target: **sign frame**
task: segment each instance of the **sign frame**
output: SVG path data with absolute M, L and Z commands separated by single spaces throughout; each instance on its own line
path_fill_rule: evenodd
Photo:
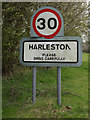
M 39 61 L 41 62 L 34 61 L 36 62 L 24 62 L 23 59 L 23 53 L 24 55 L 23 50 L 23 43 L 29 41 L 34 41 L 32 42 L 36 41 L 38 41 L 36 42 L 41 41 L 45 42 L 43 41 L 47 42 L 46 41 L 48 42 L 48 39 L 44 38 L 22 38 L 20 42 L 20 63 L 25 66 L 33 66 L 48 67 L 79 67 L 82 63 L 82 41 L 80 37 L 54 37 L 53 39 L 49 39 L 49 41 L 53 42 L 54 41 L 64 41 L 62 42 L 66 41 L 70 42 L 68 41 L 77 41 L 78 42 L 77 46 L 78 44 L 77 56 L 78 54 L 78 62 L 76 63 L 75 61 L 74 63 L 70 62 L 53 62 L 49 61 L 51 62 L 45 62 L 47 61 L 43 62 Z

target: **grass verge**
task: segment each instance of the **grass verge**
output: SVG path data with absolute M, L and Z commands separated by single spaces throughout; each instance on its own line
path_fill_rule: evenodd
M 45 67 L 37 68 L 36 91 L 36 102 L 34 105 L 32 102 L 32 70 L 28 67 L 19 67 L 14 71 L 13 75 L 9 76 L 3 76 L 3 118 L 87 118 L 88 116 L 88 55 L 87 53 L 83 53 L 83 62 L 81 66 L 79 67 L 73 68 L 75 67 L 62 68 L 61 70 L 62 76 L 61 74 L 62 92 L 62 99 L 61 97 L 62 102 L 62 106 L 58 106 L 57 103 L 57 68 L 50 68 L 48 71 Z

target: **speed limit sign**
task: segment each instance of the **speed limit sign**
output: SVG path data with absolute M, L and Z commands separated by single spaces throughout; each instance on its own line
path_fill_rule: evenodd
M 45 7 L 41 9 L 34 14 L 32 18 L 31 25 L 32 29 L 31 27 L 31 32 L 32 32 L 35 34 L 30 33 L 32 34 L 30 35 L 36 35 L 31 37 L 33 37 L 37 36 L 42 37 L 49 39 L 50 38 L 54 38 L 54 36 L 56 36 L 60 34 L 61 36 L 61 33 L 60 32 L 65 33 L 63 32 L 62 32 L 63 24 L 63 19 L 60 13 L 57 13 L 59 12 L 55 9 L 51 7 Z

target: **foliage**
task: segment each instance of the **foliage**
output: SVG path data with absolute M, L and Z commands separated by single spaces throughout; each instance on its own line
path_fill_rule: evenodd
M 13 68 L 17 65 L 19 65 L 19 47 L 20 39 L 24 37 L 30 37 L 30 23 L 31 17 L 37 9 L 38 10 L 40 7 L 49 6 L 56 8 L 62 15 L 64 19 L 65 32 L 65 36 L 82 36 L 80 35 L 84 33 L 83 32 L 87 34 L 87 25 L 86 21 L 87 19 L 87 15 L 86 13 L 87 7 L 86 3 L 70 2 L 54 2 L 47 3 L 49 2 L 41 3 L 36 2 L 22 3 L 18 2 L 12 3 L 14 2 L 9 2 L 7 3 L 3 3 L 2 10 L 3 28 L 2 34 L 3 38 L 2 36 L 3 43 L 2 41 L 3 47 L 2 46 L 3 52 L 3 69 L 3 73 L 7 73 L 13 70 Z

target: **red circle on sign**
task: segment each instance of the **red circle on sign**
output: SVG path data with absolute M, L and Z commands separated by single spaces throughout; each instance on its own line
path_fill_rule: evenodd
M 56 36 L 60 30 L 61 28 L 61 23 L 62 25 L 61 19 L 59 15 L 55 10 L 50 9 L 46 8 L 48 9 L 39 10 L 41 11 L 37 12 L 33 19 L 33 28 L 35 32 L 38 36 L 50 39 L 50 38 L 54 38 L 54 36 Z M 54 16 L 55 14 L 57 18 L 59 23 L 58 26 L 57 30 L 52 34 L 48 35 L 44 35 L 39 32 L 36 28 L 36 25 L 35 25 L 37 17 L 42 13 L 44 12 L 50 12 L 54 14 Z

